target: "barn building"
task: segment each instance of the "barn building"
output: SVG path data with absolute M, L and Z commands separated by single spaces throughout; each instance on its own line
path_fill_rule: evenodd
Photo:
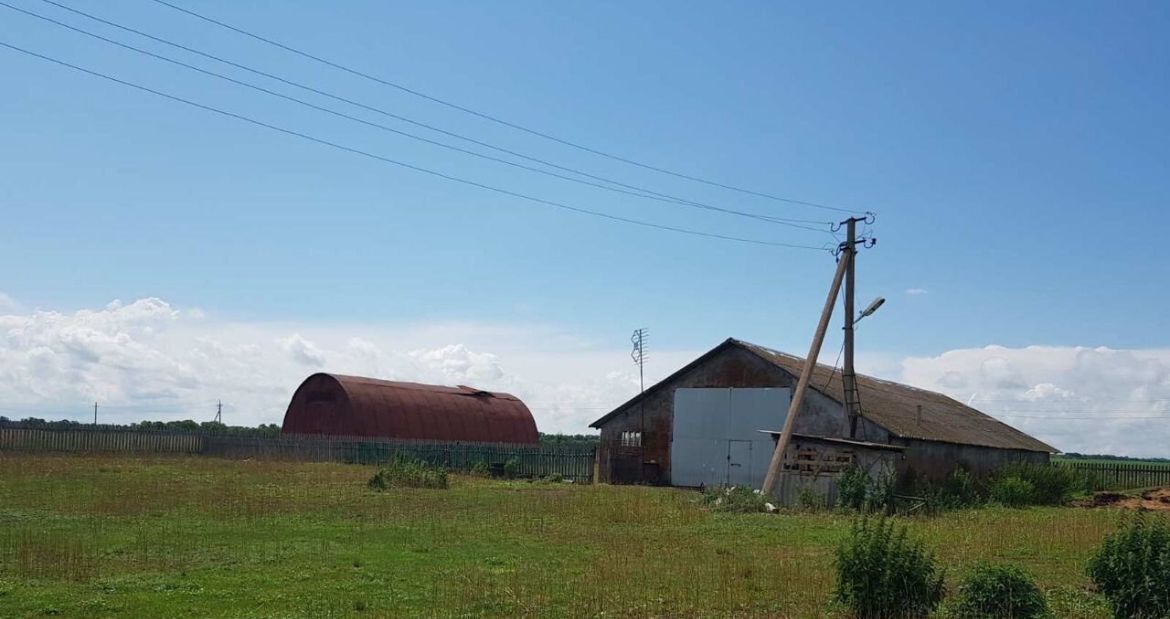
M 604 482 L 690 486 L 741 483 L 760 487 L 786 414 L 790 398 L 805 364 L 803 359 L 739 340 L 729 339 L 591 424 L 602 432 L 597 461 L 599 479 Z M 958 466 L 976 475 L 987 475 L 1009 461 L 1047 462 L 1055 448 L 945 395 L 860 375 L 856 376 L 863 414 L 854 437 L 849 437 L 841 377 L 832 367 L 816 365 L 794 429 L 794 438 L 784 458 L 785 475 L 805 478 L 809 482 L 827 477 L 826 493 L 830 493 L 834 475 L 851 466 L 860 464 L 870 471 L 890 470 L 904 485 L 915 480 L 942 481 Z
M 282 433 L 289 434 L 328 435 L 390 439 L 521 444 L 536 444 L 540 440 L 534 418 L 528 408 L 517 398 L 509 394 L 491 392 L 465 386 L 451 387 L 322 373 L 308 376 L 294 393 L 283 421 Z

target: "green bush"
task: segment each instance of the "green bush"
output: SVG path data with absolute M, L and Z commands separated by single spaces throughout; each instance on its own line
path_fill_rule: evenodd
M 1012 463 L 1000 468 L 995 477 L 999 479 L 1013 477 L 1030 483 L 1033 488 L 1029 504 L 1044 505 L 1062 505 L 1068 502 L 1074 495 L 1087 491 L 1090 485 L 1088 477 L 1069 467 L 1046 464 L 1022 463 Z
M 975 506 L 983 503 L 985 499 L 975 479 L 966 469 L 959 467 L 954 470 L 944 483 L 939 494 L 940 503 L 947 508 L 955 509 Z
M 861 510 L 865 505 L 871 480 L 866 472 L 857 466 L 852 466 L 841 473 L 837 481 L 838 497 L 838 506 L 855 510 Z
M 1027 572 L 1016 566 L 980 564 L 960 583 L 958 599 L 954 608 L 954 614 L 961 619 L 1029 619 L 1046 616 L 1048 610 L 1045 597 Z
M 854 522 L 849 536 L 838 549 L 836 555 L 836 581 L 835 600 L 850 610 L 853 616 L 863 619 L 884 619 L 925 617 L 937 608 L 945 592 L 944 576 L 933 555 L 926 550 L 921 542 L 908 540 L 906 528 L 885 517 L 876 520 L 863 517 Z
M 826 507 L 827 502 L 825 496 L 817 491 L 811 486 L 801 487 L 798 496 L 798 501 L 801 508 L 807 511 L 818 511 Z
M 756 490 L 746 486 L 721 486 L 706 488 L 703 493 L 703 503 L 715 511 L 741 513 L 748 513 L 773 511 L 775 507 L 769 508 L 770 504 L 766 496 Z
M 508 479 L 514 479 L 520 476 L 520 462 L 514 458 L 506 461 L 503 468 L 504 477 Z
M 1019 507 L 1034 504 L 1036 491 L 1034 486 L 1031 482 L 1013 475 L 994 479 L 990 489 L 990 497 L 992 502 L 1009 507 Z
M 489 477 L 491 473 L 490 466 L 487 462 L 481 460 L 475 462 L 471 467 L 469 471 L 470 475 L 478 477 Z
M 862 511 L 883 511 L 893 506 L 896 479 L 893 474 L 880 475 L 876 480 L 864 470 L 856 466 L 852 466 L 841 474 L 837 479 L 838 499 L 837 503 L 839 507 Z
M 1115 616 L 1152 619 L 1170 617 L 1170 528 L 1165 517 L 1139 513 L 1122 522 L 1118 530 L 1107 537 L 1103 545 L 1090 560 L 1088 572 L 1099 591 L 1109 599 Z
M 445 468 L 420 460 L 404 458 L 399 458 L 378 470 L 367 482 L 368 487 L 379 491 L 394 487 L 425 488 L 444 489 L 448 488 L 448 477 Z

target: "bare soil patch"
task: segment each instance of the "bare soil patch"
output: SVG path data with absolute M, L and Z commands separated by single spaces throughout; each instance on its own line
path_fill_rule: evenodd
M 1092 498 L 1079 502 L 1079 506 L 1095 508 L 1096 507 L 1116 507 L 1125 509 L 1163 511 L 1170 511 L 1170 487 L 1164 487 L 1146 490 L 1139 496 L 1135 496 L 1105 491 L 1095 493 Z

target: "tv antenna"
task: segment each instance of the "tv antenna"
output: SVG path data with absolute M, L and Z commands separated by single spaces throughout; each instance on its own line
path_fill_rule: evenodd
M 644 328 L 634 329 L 631 338 L 633 346 L 631 353 L 631 357 L 639 369 L 640 395 L 644 395 L 644 364 L 646 357 L 646 349 L 647 329 Z M 645 428 L 645 405 L 644 398 L 640 398 L 639 402 L 640 416 L 640 421 L 636 444 L 641 450 L 643 454 L 643 461 L 645 450 L 644 444 Z
M 644 362 L 646 358 L 646 350 L 645 348 L 648 330 L 644 328 L 640 328 L 633 331 L 631 338 L 633 346 L 631 356 L 634 362 L 639 368 L 640 388 L 640 392 L 644 392 Z

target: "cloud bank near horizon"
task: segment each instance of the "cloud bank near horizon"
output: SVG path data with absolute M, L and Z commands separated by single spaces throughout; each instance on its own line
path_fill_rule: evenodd
M 588 433 L 587 424 L 638 392 L 638 377 L 625 348 L 586 341 L 562 329 L 547 326 L 458 323 L 399 325 L 330 325 L 234 322 L 221 320 L 196 309 L 179 309 L 160 299 L 148 298 L 73 312 L 23 310 L 14 302 L 0 308 L 0 416 L 90 420 L 95 399 L 103 421 L 123 423 L 145 419 L 211 419 L 217 399 L 225 402 L 225 421 L 234 424 L 280 423 L 291 392 L 309 373 L 324 371 L 442 384 L 463 384 L 516 394 L 531 407 L 542 432 Z M 1104 348 L 1034 346 L 1014 349 L 992 346 L 948 351 L 933 357 L 895 357 L 889 353 L 859 354 L 859 369 L 943 393 L 969 403 L 1066 451 L 1166 456 L 1170 437 L 1170 350 L 1119 350 Z M 702 351 L 659 351 L 648 371 L 648 386 L 699 355 Z

